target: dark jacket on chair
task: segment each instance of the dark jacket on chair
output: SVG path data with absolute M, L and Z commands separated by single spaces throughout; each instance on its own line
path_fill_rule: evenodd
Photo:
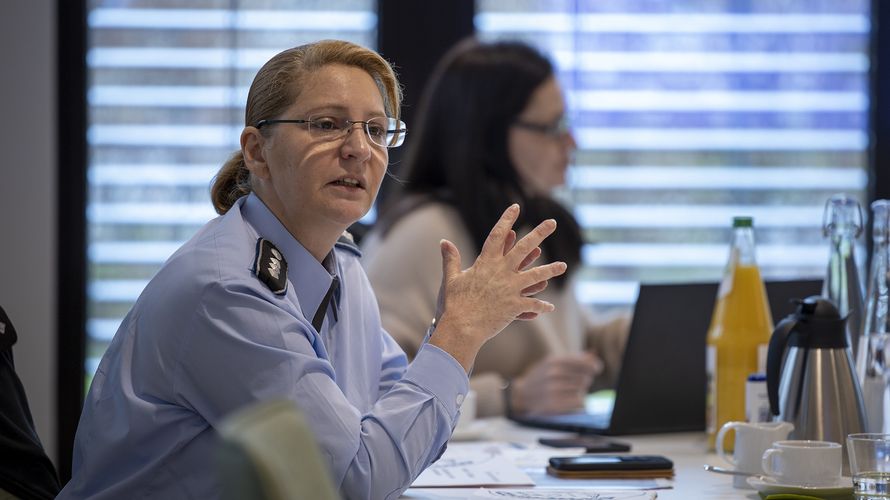
M 15 371 L 12 348 L 17 339 L 16 332 L 4 310 L 0 306 L 0 489 L 23 499 L 53 499 L 60 489 L 59 481 L 53 465 L 45 453 L 35 429 L 23 386 Z

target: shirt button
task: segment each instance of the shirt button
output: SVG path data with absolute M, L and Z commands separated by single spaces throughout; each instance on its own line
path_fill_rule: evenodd
M 458 394 L 456 397 L 455 401 L 457 406 L 460 406 L 463 402 L 465 398 L 465 395 L 463 394 Z

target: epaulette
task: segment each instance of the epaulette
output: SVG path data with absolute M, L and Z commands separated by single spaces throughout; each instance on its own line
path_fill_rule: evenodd
M 354 241 L 352 236 L 348 231 L 344 231 L 336 243 L 335 246 L 341 249 L 347 250 L 355 255 L 360 258 L 362 256 L 361 252 L 359 248 Z
M 254 261 L 253 271 L 259 280 L 265 284 L 272 292 L 278 295 L 284 295 L 287 290 L 287 263 L 280 251 L 276 248 L 274 244 L 263 238 L 258 238 L 256 246 L 256 255 Z

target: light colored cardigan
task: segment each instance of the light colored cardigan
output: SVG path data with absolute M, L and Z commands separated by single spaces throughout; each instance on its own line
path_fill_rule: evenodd
M 442 238 L 452 241 L 460 251 L 463 270 L 473 264 L 478 252 L 469 233 L 452 207 L 438 202 L 429 202 L 401 218 L 382 241 L 378 230 L 372 230 L 362 242 L 363 262 L 379 303 L 383 325 L 411 358 L 418 351 L 435 311 L 442 273 L 442 264 L 439 243 Z M 476 359 L 471 378 L 471 388 L 477 392 L 477 414 L 481 417 L 505 414 L 504 391 L 508 381 L 521 375 L 534 363 L 550 355 L 575 353 L 586 347 L 597 353 L 604 362 L 605 370 L 594 384 L 595 388 L 610 387 L 615 381 L 620 364 L 629 323 L 627 315 L 617 315 L 595 322 L 591 311 L 577 301 L 571 281 L 560 289 L 553 282 L 537 296 L 554 304 L 557 310 L 530 321 L 516 321 L 483 346 Z M 547 262 L 543 256 L 537 263 Z

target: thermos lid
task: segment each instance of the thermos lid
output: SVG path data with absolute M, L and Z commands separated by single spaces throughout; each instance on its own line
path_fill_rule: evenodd
M 832 301 L 821 296 L 814 295 L 801 300 L 798 305 L 797 312 L 803 316 L 825 319 L 840 319 L 840 315 L 836 306 Z
M 846 318 L 840 316 L 838 309 L 832 301 L 820 296 L 811 296 L 800 301 L 794 315 L 797 321 L 791 333 L 789 340 L 789 346 L 812 348 L 844 348 L 848 347 L 845 326 Z

